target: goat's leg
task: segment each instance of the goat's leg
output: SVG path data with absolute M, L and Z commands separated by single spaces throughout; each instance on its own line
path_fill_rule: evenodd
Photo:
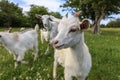
M 78 75 L 77 80 L 85 80 L 85 77 L 81 77 L 79 76 Z
M 23 53 L 24 54 L 20 54 L 17 59 L 17 61 L 23 64 L 28 64 L 28 62 L 27 61 L 23 61 L 24 57 L 25 54 Z
M 37 59 L 38 55 L 38 44 L 36 42 L 36 45 L 34 47 L 34 61 Z
M 17 60 L 16 62 L 15 60 L 15 70 L 17 68 L 18 64 Z
M 12 54 L 12 52 L 8 49 L 7 49 L 10 54 Z
M 14 54 L 13 57 L 14 55 L 14 64 L 15 68 L 18 66 L 17 57 L 18 56 Z
M 55 59 L 53 67 L 53 80 L 57 80 L 57 76 L 56 78 L 57 74 L 57 61 Z
M 24 55 L 26 55 L 24 53 L 20 53 L 17 58 L 17 61 L 20 62 L 24 59 Z
M 45 54 L 48 54 L 50 46 L 50 43 L 49 45 L 48 43 L 47 48 L 45 52 Z
M 67 72 L 69 71 L 64 70 L 64 76 L 65 80 L 72 80 L 72 76 Z
M 17 67 L 19 63 L 27 64 L 29 62 L 23 61 L 22 61 L 24 58 L 24 53 L 20 53 L 17 57 L 17 58 L 15 62 L 15 69 Z
M 13 57 L 14 57 L 14 61 L 18 60 L 17 59 L 17 55 L 14 54 Z

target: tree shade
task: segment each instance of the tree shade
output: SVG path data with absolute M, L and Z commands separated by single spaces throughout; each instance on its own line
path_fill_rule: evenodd
M 61 18 L 61 16 L 59 12 L 48 12 L 48 9 L 42 6 L 31 5 L 30 11 L 26 12 L 26 14 L 21 13 L 23 12 L 23 9 L 18 6 L 18 4 L 14 4 L 13 2 L 9 2 L 8 0 L 1 0 L 0 3 L 0 27 L 33 27 L 36 25 L 34 24 L 39 24 L 40 26 L 41 27 L 42 27 L 42 23 L 40 19 L 39 21 L 35 16 L 35 14 L 42 14 L 40 15 L 48 14 L 52 15 L 56 17 Z
M 66 2 L 62 5 L 60 6 L 66 9 L 63 10 L 69 10 L 73 12 L 76 11 L 80 10 L 82 11 L 82 15 L 80 16 L 81 20 L 83 18 L 88 18 L 92 20 L 92 33 L 98 33 L 99 35 L 100 31 L 100 24 L 101 20 L 107 18 L 112 14 L 118 14 L 120 11 L 120 0 L 62 0 Z

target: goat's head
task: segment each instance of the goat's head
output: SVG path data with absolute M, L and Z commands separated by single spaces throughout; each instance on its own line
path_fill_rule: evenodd
M 50 29 L 51 28 L 50 25 L 50 21 L 52 21 L 52 20 L 49 15 L 36 15 L 36 17 L 42 20 L 44 28 Z
M 79 38 L 82 38 L 83 32 L 82 34 L 83 30 L 84 29 L 88 28 L 89 24 L 89 21 L 86 19 L 84 20 L 80 23 L 78 16 L 80 15 L 80 12 L 76 12 L 73 17 L 69 18 L 68 18 L 65 16 L 63 17 L 58 26 L 58 33 L 56 37 L 55 37 L 53 41 L 52 39 L 52 42 L 55 48 L 60 49 L 61 49 L 73 46 L 77 44 L 81 39 Z

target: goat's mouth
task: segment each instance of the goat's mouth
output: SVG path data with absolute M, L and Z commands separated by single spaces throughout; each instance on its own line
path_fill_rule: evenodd
M 48 27 L 48 25 L 47 24 L 43 24 L 44 27 Z
M 60 45 L 53 46 L 57 49 L 60 49 L 64 48 L 64 44 Z

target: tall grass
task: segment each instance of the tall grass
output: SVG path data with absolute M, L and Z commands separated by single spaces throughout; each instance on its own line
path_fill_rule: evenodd
M 92 56 L 92 68 L 90 72 L 87 80 L 118 80 L 118 76 L 120 76 L 120 29 L 112 29 L 104 28 L 106 29 L 102 29 L 102 31 L 101 35 L 95 35 L 91 34 L 90 30 L 85 31 L 85 41 L 89 48 L 90 52 Z M 40 39 L 39 42 L 39 56 L 36 62 L 33 61 L 33 56 L 32 51 L 28 51 L 25 56 L 25 60 L 30 62 L 27 64 L 20 64 L 15 70 L 14 67 L 13 55 L 8 53 L 5 48 L 1 46 L 0 49 L 0 80 L 53 80 L 52 77 L 53 66 L 54 56 L 54 51 L 52 47 L 53 46 L 51 46 L 49 54 L 45 55 L 44 53 L 46 49 L 47 45 L 47 43 L 41 44 Z M 57 76 L 58 80 L 64 80 L 64 72 L 62 67 L 60 66 L 58 66 L 58 74 Z M 16 30 L 15 28 L 14 31 Z

